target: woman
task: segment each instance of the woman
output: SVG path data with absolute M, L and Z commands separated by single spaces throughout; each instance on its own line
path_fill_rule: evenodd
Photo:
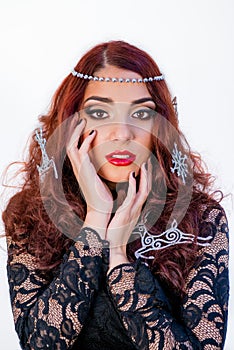
M 110 41 L 96 46 L 84 55 L 71 73 L 65 79 L 55 94 L 48 114 L 40 117 L 40 127 L 33 134 L 29 150 L 29 158 L 23 169 L 25 181 L 21 191 L 11 198 L 3 215 L 8 243 L 8 273 L 12 306 L 16 329 L 23 349 L 223 349 L 227 326 L 228 282 L 228 228 L 225 214 L 217 199 L 218 191 L 212 193 L 211 176 L 205 172 L 200 157 L 191 151 L 178 125 L 177 114 L 164 78 L 153 59 L 145 52 L 127 43 L 120 41 Z

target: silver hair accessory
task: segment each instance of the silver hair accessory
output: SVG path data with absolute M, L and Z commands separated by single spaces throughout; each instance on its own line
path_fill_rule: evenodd
M 172 104 L 174 108 L 175 112 L 175 113 L 178 119 L 178 108 L 177 97 L 175 96 L 172 100 Z
M 134 230 L 132 234 L 138 234 L 141 238 L 141 243 L 142 247 L 138 249 L 135 253 L 136 258 L 154 259 L 154 256 L 145 256 L 144 254 L 148 252 L 153 251 L 160 250 L 178 244 L 194 243 L 195 236 L 192 234 L 182 232 L 178 227 L 177 221 L 174 219 L 172 223 L 170 228 L 160 234 L 156 235 L 150 234 L 143 223 L 139 223 Z M 209 245 L 212 238 L 212 235 L 207 237 L 197 237 L 197 244 L 201 246 L 205 246 Z
M 48 155 L 47 154 L 45 146 L 46 146 L 46 140 L 47 139 L 43 138 L 43 132 L 41 127 L 38 133 L 37 129 L 36 132 L 36 136 L 35 138 L 39 145 L 41 149 L 42 155 L 42 161 L 40 166 L 38 165 L 37 164 L 37 168 L 42 180 L 44 179 L 44 176 L 49 169 L 49 168 L 53 167 L 54 171 L 55 178 L 58 179 L 58 175 L 55 163 L 53 159 L 49 159 Z
M 187 158 L 187 155 L 182 156 L 182 155 L 181 151 L 178 151 L 176 142 L 175 144 L 174 142 L 174 147 L 172 153 L 172 162 L 174 165 L 171 169 L 172 173 L 175 173 L 176 170 L 178 177 L 181 176 L 182 178 L 183 183 L 185 184 L 185 178 L 187 177 L 188 171 L 188 166 L 185 162 Z
M 79 78 L 87 80 L 90 80 L 102 82 L 111 82 L 130 83 L 145 83 L 149 82 L 158 81 L 164 80 L 164 76 L 162 75 L 152 77 L 144 78 L 118 78 L 112 77 L 114 78 L 105 77 L 101 77 L 89 75 L 78 72 L 74 69 L 71 72 L 74 77 L 75 75 L 78 79 Z

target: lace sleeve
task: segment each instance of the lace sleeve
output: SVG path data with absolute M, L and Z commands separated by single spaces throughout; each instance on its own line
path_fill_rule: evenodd
M 114 302 L 124 325 L 136 348 L 141 350 L 152 349 L 168 350 L 173 349 L 223 349 L 226 332 L 227 320 L 227 309 L 229 289 L 228 272 L 228 229 L 225 215 L 223 210 L 213 209 L 204 220 L 205 224 L 212 225 L 214 237 L 210 245 L 199 250 L 200 260 L 198 265 L 192 268 L 186 282 L 186 296 L 181 306 L 181 312 L 174 317 L 169 304 L 159 283 L 146 266 L 139 262 L 132 264 L 124 264 L 116 267 L 107 275 L 107 280 L 110 296 Z
M 34 257 L 29 254 L 9 255 L 8 266 L 7 266 L 11 300 L 16 330 L 18 334 L 22 348 L 30 350 L 47 349 L 58 349 L 62 350 L 70 348 L 79 334 L 88 314 L 95 292 L 98 290 L 102 271 L 102 249 L 106 242 L 101 240 L 95 231 L 87 228 L 84 228 L 76 241 L 64 259 L 57 277 L 50 282 L 43 278 L 38 272 Z M 11 245 L 7 250 L 11 251 Z

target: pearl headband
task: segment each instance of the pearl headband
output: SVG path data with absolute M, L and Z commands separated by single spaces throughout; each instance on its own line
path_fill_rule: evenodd
M 145 83 L 155 81 L 159 81 L 164 80 L 164 76 L 163 75 L 146 78 L 138 78 L 140 79 L 134 78 L 113 78 L 105 77 L 107 78 L 95 76 L 85 74 L 78 72 L 74 69 L 71 71 L 72 75 L 77 77 L 78 78 L 79 78 L 96 81 L 105 82 L 111 82 L 130 83 Z

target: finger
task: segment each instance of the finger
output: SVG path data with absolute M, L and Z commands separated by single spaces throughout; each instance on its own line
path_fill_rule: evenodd
M 146 163 L 143 163 L 141 166 L 140 176 L 140 180 L 138 194 L 137 199 L 141 201 L 146 199 L 148 195 L 148 170 L 146 168 Z
M 152 171 L 153 169 L 151 159 L 149 158 L 147 162 L 148 170 L 147 169 L 148 179 L 148 195 L 151 192 L 152 188 Z
M 68 141 L 69 139 L 70 141 L 71 136 L 73 133 L 76 127 L 82 120 L 83 119 L 79 119 L 79 115 L 78 112 L 74 112 L 76 113 L 70 118 L 69 119 L 67 125 L 66 132 Z
M 134 176 L 135 174 L 135 172 L 131 172 L 129 176 L 129 184 L 126 197 L 122 204 L 118 209 L 116 213 L 118 213 L 123 210 L 126 210 L 124 211 L 131 209 L 134 203 L 136 196 L 136 180 Z
M 152 188 L 152 163 L 150 157 L 147 161 L 147 163 L 144 163 L 142 167 L 141 166 L 142 172 L 141 176 L 142 175 L 143 176 L 142 179 L 144 179 L 144 176 L 147 181 L 147 182 L 142 181 L 143 186 L 141 189 L 141 183 L 140 186 L 140 191 L 145 191 L 147 195 L 148 196 Z M 147 188 L 144 188 L 144 184 L 146 186 L 147 184 Z
M 128 203 L 134 202 L 134 201 L 136 194 L 136 185 L 135 172 L 131 172 L 129 176 L 129 184 L 126 198 L 126 202 L 130 202 Z
M 66 147 L 68 152 L 76 150 L 77 148 L 78 143 L 83 130 L 85 126 L 86 122 L 84 119 L 80 119 L 77 125 L 77 121 L 75 126 L 74 123 L 74 121 L 70 127 L 70 135 L 69 140 Z
M 96 130 L 92 130 L 89 135 L 85 138 L 82 144 L 79 149 L 82 152 L 86 154 L 87 154 L 90 148 L 90 146 L 94 139 L 96 135 Z

